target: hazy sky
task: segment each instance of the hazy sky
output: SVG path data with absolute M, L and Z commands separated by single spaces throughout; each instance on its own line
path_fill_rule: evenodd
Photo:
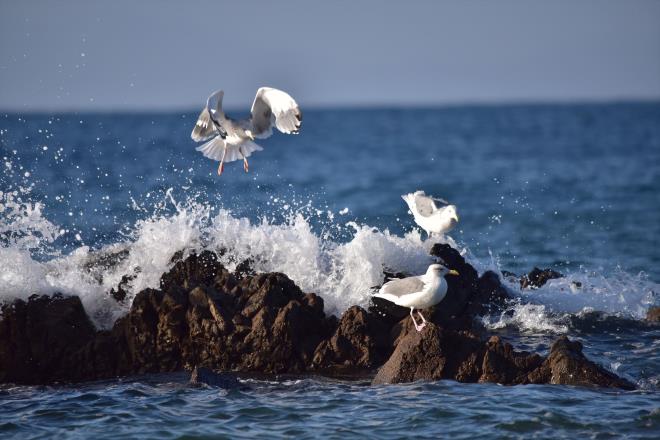
M 109 0 L 30 1 L 0 0 L 0 108 L 18 110 L 93 109 L 187 109 L 201 107 L 210 91 L 223 87 L 227 106 L 241 106 L 247 110 L 259 85 L 270 85 L 287 90 L 303 105 L 318 106 L 425 104 L 508 101 L 660 99 L 660 0 L 583 0 L 420 1 L 181 1 Z

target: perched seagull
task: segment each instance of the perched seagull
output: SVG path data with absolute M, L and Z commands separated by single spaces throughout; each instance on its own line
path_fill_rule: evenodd
M 244 170 L 248 173 L 248 163 L 247 158 L 255 151 L 260 151 L 264 149 L 252 141 L 256 138 L 263 139 L 271 136 L 273 126 L 283 133 L 290 134 L 298 134 L 301 125 L 302 115 L 295 100 L 288 94 L 280 90 L 268 87 L 258 88 L 251 110 L 251 117 L 241 120 L 234 120 L 225 115 L 222 109 L 222 101 L 224 93 L 221 89 L 213 93 L 207 100 L 206 106 L 200 114 L 191 135 L 192 139 L 198 142 L 212 139 L 195 149 L 206 157 L 220 162 L 217 175 L 221 175 L 224 169 L 224 163 L 242 159 L 244 163 Z
M 438 304 L 446 295 L 448 286 L 444 276 L 448 274 L 453 275 L 458 275 L 458 271 L 449 269 L 440 264 L 431 264 L 424 275 L 410 277 L 399 279 L 394 279 L 384 284 L 374 296 L 387 300 L 403 307 L 410 307 L 410 315 L 417 331 L 421 331 L 425 326 L 427 322 L 419 310 L 418 313 L 422 320 L 422 324 L 418 325 L 412 312 L 416 309 L 424 309 Z
M 443 199 L 435 198 L 426 195 L 424 191 L 416 191 L 415 193 L 411 193 L 401 196 L 408 206 L 414 217 L 415 222 L 423 229 L 424 229 L 429 237 L 434 233 L 441 235 L 453 229 L 459 221 L 456 206 L 449 203 Z M 435 202 L 441 202 L 440 206 Z

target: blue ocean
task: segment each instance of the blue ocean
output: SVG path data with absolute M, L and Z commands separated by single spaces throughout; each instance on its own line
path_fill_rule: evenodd
M 550 343 L 563 333 L 582 342 L 586 356 L 638 385 L 636 392 L 551 385 L 504 386 L 446 381 L 380 386 L 313 376 L 297 377 L 242 378 L 242 388 L 229 390 L 188 385 L 188 373 L 141 376 L 75 385 L 39 386 L 0 385 L 0 437 L 5 438 L 78 437 L 200 438 L 285 437 L 343 437 L 568 438 L 658 438 L 660 434 L 660 328 L 644 321 L 648 308 L 660 302 L 660 102 L 596 104 L 459 106 L 410 108 L 305 109 L 300 135 L 277 134 L 259 143 L 265 148 L 251 157 L 249 174 L 239 162 L 227 163 L 222 177 L 216 174 L 217 163 L 204 158 L 189 137 L 198 112 L 123 113 L 1 114 L 0 124 L 0 300 L 25 299 L 34 293 L 78 295 L 97 328 L 108 328 L 129 309 L 131 297 L 144 288 L 157 287 L 160 276 L 171 267 L 171 256 L 179 250 L 225 250 L 222 263 L 229 267 L 249 257 L 256 262 L 255 270 L 284 272 L 304 290 L 324 297 L 326 312 L 339 315 L 351 305 L 367 306 L 372 287 L 382 282 L 382 269 L 421 274 L 434 241 L 450 241 L 477 270 L 525 274 L 535 267 L 554 269 L 564 275 L 535 290 L 522 290 L 514 281 L 506 281 L 516 298 L 505 311 L 481 317 L 485 326 L 518 348 L 547 354 Z M 446 199 L 457 206 L 461 222 L 447 237 L 429 239 L 418 229 L 400 195 L 417 190 Z M 127 274 L 133 275 L 126 304 L 118 304 L 107 294 Z M 89 262 L 126 250 L 129 257 L 103 266 Z

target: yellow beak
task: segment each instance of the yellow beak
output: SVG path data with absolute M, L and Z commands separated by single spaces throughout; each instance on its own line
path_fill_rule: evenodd
M 459 276 L 459 272 L 453 269 L 449 271 L 448 274 L 453 275 Z

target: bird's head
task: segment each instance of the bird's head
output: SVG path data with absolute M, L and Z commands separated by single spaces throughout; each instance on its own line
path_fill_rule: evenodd
M 447 275 L 460 275 L 456 270 L 448 268 L 441 264 L 436 263 L 430 265 L 427 271 L 427 275 L 432 275 L 436 276 L 443 277 Z
M 251 130 L 245 130 L 245 133 L 250 140 L 254 141 L 255 138 L 254 137 L 253 132 L 252 134 Z

